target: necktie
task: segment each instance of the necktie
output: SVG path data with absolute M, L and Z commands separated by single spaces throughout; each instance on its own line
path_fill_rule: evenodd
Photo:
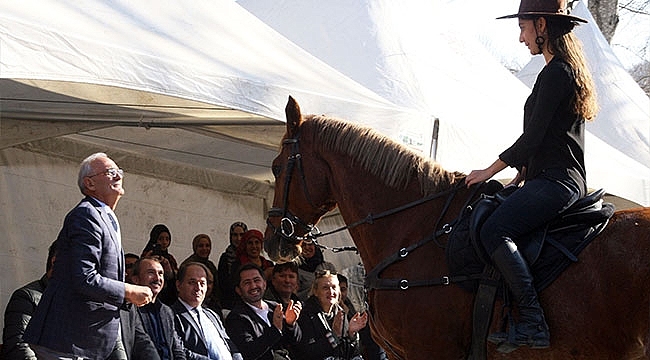
M 114 216 L 109 212 L 108 211 L 108 216 L 111 221 L 113 227 L 116 232 L 117 232 L 119 227 L 118 226 L 117 222 Z
M 195 314 L 208 350 L 209 359 L 223 359 L 232 360 L 232 356 L 223 339 L 216 327 L 208 317 L 198 308 L 194 308 L 193 311 Z

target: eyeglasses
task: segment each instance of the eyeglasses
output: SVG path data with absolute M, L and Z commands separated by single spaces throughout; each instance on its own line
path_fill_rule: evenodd
M 109 168 L 104 171 L 91 175 L 86 176 L 90 178 L 100 175 L 106 175 L 112 179 L 116 178 L 118 175 L 123 178 L 124 174 L 124 173 L 123 169 L 117 168 Z

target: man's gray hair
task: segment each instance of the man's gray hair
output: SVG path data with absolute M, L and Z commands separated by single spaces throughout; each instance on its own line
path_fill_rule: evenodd
M 86 158 L 81 162 L 78 177 L 78 185 L 80 190 L 83 195 L 86 195 L 85 190 L 86 190 L 83 179 L 87 176 L 91 175 L 93 170 L 91 164 L 95 160 L 99 158 L 108 158 L 108 155 L 102 152 L 98 152 L 91 155 Z

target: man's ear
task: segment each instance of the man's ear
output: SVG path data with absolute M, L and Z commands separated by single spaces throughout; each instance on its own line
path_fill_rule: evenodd
M 241 290 L 239 286 L 238 285 L 235 287 L 235 291 L 240 297 L 241 295 Z
M 84 187 L 89 190 L 94 191 L 95 189 L 95 183 L 93 179 L 89 177 L 84 177 L 83 179 Z

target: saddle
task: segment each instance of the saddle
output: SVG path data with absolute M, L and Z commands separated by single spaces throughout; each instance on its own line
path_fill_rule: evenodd
M 603 202 L 604 189 L 599 189 L 580 199 L 550 222 L 529 234 L 522 241 L 518 241 L 518 249 L 526 259 L 531 269 L 538 292 L 545 288 L 573 262 L 577 262 L 579 253 L 605 228 L 615 209 L 613 204 Z M 492 194 L 482 194 L 478 200 L 464 210 L 450 235 L 446 251 L 446 256 L 451 275 L 466 275 L 482 273 L 487 265 L 492 263 L 489 256 L 483 248 L 479 239 L 480 227 L 496 208 L 511 194 L 517 189 L 513 186 L 508 186 Z M 459 284 L 464 288 L 474 292 L 478 283 L 477 279 Z
M 489 256 L 483 248 L 479 238 L 480 228 L 485 221 L 504 200 L 518 188 L 512 186 L 502 187 L 492 194 L 483 193 L 477 201 L 466 207 L 449 236 L 446 252 L 446 256 L 451 276 L 466 277 L 471 280 L 458 283 L 458 285 L 476 294 L 474 302 L 472 339 L 468 360 L 486 360 L 486 339 L 490 324 L 497 290 L 502 285 L 499 274 L 491 264 Z M 527 236 L 518 248 L 529 264 L 534 280 L 534 284 L 538 292 L 548 286 L 573 262 L 577 262 L 579 253 L 604 229 L 614 212 L 614 204 L 604 203 L 602 198 L 606 191 L 599 189 L 580 199 L 550 222 Z

